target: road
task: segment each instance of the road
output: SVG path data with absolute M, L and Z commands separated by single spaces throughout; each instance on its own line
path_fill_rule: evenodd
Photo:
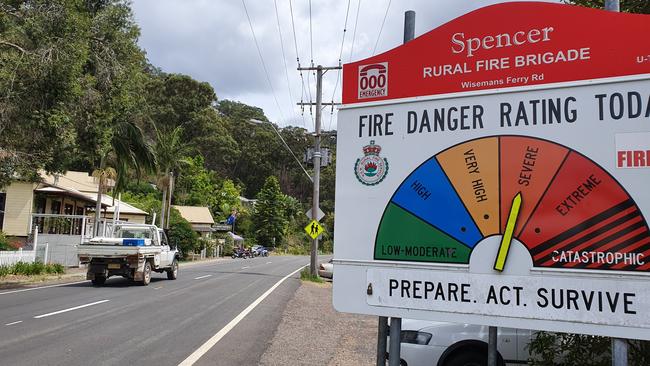
M 185 361 L 185 365 L 256 365 L 281 319 L 283 309 L 300 284 L 299 273 L 294 273 L 268 294 L 270 289 L 285 277 L 308 263 L 309 257 L 275 256 L 262 258 L 229 260 L 181 267 L 178 280 L 168 281 L 165 274 L 154 274 L 150 286 L 143 287 L 120 278 L 110 278 L 104 287 L 93 287 L 89 281 L 31 290 L 0 290 L 0 364 L 7 365 L 178 365 Z M 237 323 L 238 315 L 247 309 L 251 312 Z M 259 303 L 253 310 L 249 310 L 254 303 Z M 259 301 L 266 292 L 267 297 Z

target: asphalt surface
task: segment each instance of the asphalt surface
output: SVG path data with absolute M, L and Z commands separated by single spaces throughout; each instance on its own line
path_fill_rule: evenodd
M 88 281 L 25 291 L 8 290 L 0 291 L 0 364 L 8 365 L 178 365 L 221 330 L 281 279 L 308 263 L 308 257 L 275 256 L 261 258 L 231 260 L 181 267 L 178 280 L 168 281 L 165 274 L 154 274 L 150 286 L 143 287 L 120 278 L 110 278 L 103 287 L 93 287 Z M 226 335 L 196 361 L 195 365 L 257 365 L 276 329 L 285 306 L 300 285 L 299 274 L 294 274 L 280 285 Z

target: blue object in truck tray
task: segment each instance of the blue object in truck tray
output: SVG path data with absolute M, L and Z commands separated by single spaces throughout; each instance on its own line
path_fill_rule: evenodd
M 123 239 L 123 245 L 126 246 L 144 246 L 145 244 L 145 239 L 131 238 L 127 238 Z

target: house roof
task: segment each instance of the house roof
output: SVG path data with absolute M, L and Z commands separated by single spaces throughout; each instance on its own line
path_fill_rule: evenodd
M 68 171 L 64 174 L 46 174 L 45 172 L 41 172 L 41 176 L 46 184 L 72 189 L 83 192 L 98 192 L 98 184 L 95 178 L 86 172 L 72 171 Z M 112 180 L 109 183 L 111 186 L 115 184 Z
M 214 224 L 214 220 L 212 216 L 208 207 L 190 206 L 181 206 L 173 205 L 173 207 L 178 210 L 182 217 L 190 223 L 193 224 Z
M 95 197 L 90 197 L 86 194 L 73 189 L 62 187 L 55 186 L 47 184 L 41 184 L 33 191 L 41 193 L 59 195 L 68 196 L 85 201 L 89 203 L 95 203 L 96 201 Z M 106 207 L 109 205 L 102 202 L 102 206 Z
M 119 214 L 149 215 L 148 213 L 129 204 L 123 201 L 117 199 L 105 194 L 102 194 L 102 205 L 107 206 L 106 211 L 111 213 L 115 212 L 116 207 L 119 205 Z M 96 202 L 96 193 L 84 193 L 83 194 L 94 202 Z

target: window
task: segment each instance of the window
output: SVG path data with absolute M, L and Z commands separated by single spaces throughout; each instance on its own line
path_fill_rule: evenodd
M 59 201 L 52 201 L 51 204 L 51 214 L 60 214 L 61 208 L 61 202 Z

